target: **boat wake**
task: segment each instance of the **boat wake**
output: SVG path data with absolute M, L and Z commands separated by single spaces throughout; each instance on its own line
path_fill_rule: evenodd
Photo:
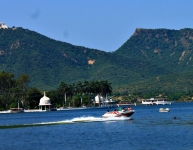
M 112 121 L 127 120 L 132 119 L 128 117 L 114 117 L 104 118 L 100 118 L 89 116 L 91 117 L 82 117 L 74 118 L 71 120 L 65 120 L 64 122 L 70 123 L 81 122 L 99 122 Z
M 16 128 L 29 127 L 41 126 L 50 125 L 68 124 L 79 123 L 94 122 L 103 122 L 116 121 L 127 120 L 131 120 L 131 118 L 127 117 L 113 117 L 105 118 L 101 118 L 89 116 L 87 117 L 79 117 L 67 120 L 58 121 L 50 122 L 33 123 L 31 124 L 24 124 L 8 125 L 0 125 L 0 129 Z

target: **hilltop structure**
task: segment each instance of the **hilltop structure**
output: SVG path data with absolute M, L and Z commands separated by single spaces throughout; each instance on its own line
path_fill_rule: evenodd
M 4 29 L 8 29 L 8 26 L 6 25 L 2 22 L 2 24 L 0 21 L 0 29 L 3 28 Z

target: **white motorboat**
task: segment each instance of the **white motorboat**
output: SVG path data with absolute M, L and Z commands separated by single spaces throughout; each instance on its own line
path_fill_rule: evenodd
M 159 111 L 160 112 L 169 112 L 171 110 L 169 108 L 165 108 L 164 110 L 164 108 L 160 108 Z
M 102 116 L 103 118 L 116 117 L 130 117 L 132 115 L 134 115 L 132 114 L 136 111 L 132 110 L 127 110 L 117 109 L 119 110 L 115 110 L 112 112 L 107 112 L 103 115 Z

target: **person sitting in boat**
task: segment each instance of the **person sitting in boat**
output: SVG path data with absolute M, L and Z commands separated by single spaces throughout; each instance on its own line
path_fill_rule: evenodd
M 116 108 L 113 112 L 113 114 L 118 114 L 116 110 Z
M 108 109 L 106 112 L 106 114 L 109 114 L 110 113 Z
M 122 111 L 126 111 L 127 110 L 124 106 L 122 110 Z
M 129 106 L 128 109 L 130 111 L 133 109 Z

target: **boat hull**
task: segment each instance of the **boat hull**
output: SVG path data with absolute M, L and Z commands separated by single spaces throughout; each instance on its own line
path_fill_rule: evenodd
M 132 114 L 136 111 L 132 110 L 131 111 L 127 111 L 123 112 L 124 111 L 118 111 L 118 113 L 116 114 L 110 113 L 106 113 L 103 115 L 102 116 L 103 118 L 116 117 L 130 117 L 132 115 L 134 115 Z

